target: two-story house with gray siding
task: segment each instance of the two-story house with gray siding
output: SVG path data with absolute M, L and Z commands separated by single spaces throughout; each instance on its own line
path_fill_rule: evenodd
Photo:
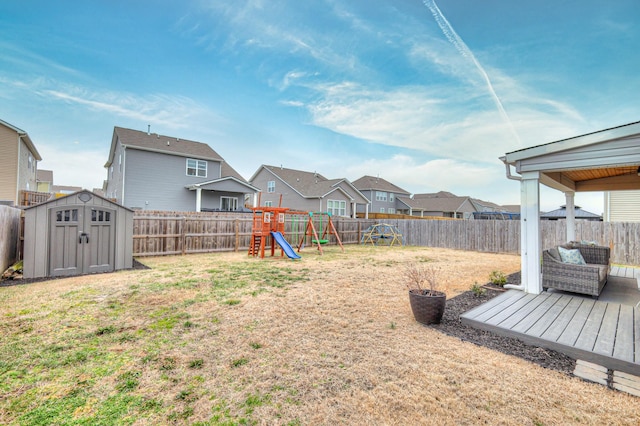
M 398 198 L 405 197 L 410 197 L 411 193 L 379 177 L 368 176 L 364 176 L 353 182 L 354 186 L 371 201 L 369 212 L 374 213 L 388 213 L 393 214 L 397 213 L 405 207 Z M 367 213 L 366 206 L 358 206 L 358 213 Z
M 37 191 L 37 162 L 42 160 L 42 159 L 35 146 L 27 133 L 19 128 L 0 119 L 0 160 L 0 204 L 11 205 L 20 205 L 20 191 Z
M 178 211 L 238 211 L 244 209 L 245 194 L 255 194 L 258 190 L 250 184 L 207 144 L 163 135 L 118 127 L 114 127 L 113 135 L 108 160 L 105 165 L 107 176 L 103 189 L 105 196 L 131 209 Z
M 292 210 L 316 212 L 328 212 L 335 216 L 354 217 L 359 205 L 365 206 L 371 202 L 346 178 L 328 179 L 316 172 L 310 172 L 266 165 L 261 165 L 250 180 L 250 183 L 261 191 L 260 202 L 261 206 L 278 206 L 287 207 Z

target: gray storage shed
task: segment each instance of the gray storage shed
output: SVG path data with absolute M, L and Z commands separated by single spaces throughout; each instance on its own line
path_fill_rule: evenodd
M 133 211 L 87 190 L 84 190 L 25 209 L 23 272 L 24 278 L 31 278 L 65 276 L 102 272 L 131 268 L 133 263 Z

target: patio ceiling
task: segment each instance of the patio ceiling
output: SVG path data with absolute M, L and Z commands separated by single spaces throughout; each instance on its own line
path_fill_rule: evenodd
M 518 173 L 533 172 L 540 172 L 540 183 L 555 189 L 565 192 L 634 190 L 640 188 L 640 177 L 638 173 L 640 165 L 640 121 L 622 126 L 507 153 L 503 160 L 509 166 L 513 166 Z

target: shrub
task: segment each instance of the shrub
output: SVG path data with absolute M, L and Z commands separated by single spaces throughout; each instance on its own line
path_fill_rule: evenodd
M 473 292 L 475 296 L 479 297 L 485 295 L 487 290 L 476 282 L 471 286 L 471 291 Z
M 492 284 L 500 286 L 504 286 L 507 282 L 507 278 L 505 274 L 503 272 L 499 271 L 492 271 L 490 275 L 489 274 L 489 279 Z

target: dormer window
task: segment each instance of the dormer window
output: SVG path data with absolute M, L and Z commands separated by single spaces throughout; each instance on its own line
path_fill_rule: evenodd
M 187 176 L 203 177 L 203 178 L 207 177 L 207 162 L 203 160 L 187 159 L 186 162 L 186 172 Z

